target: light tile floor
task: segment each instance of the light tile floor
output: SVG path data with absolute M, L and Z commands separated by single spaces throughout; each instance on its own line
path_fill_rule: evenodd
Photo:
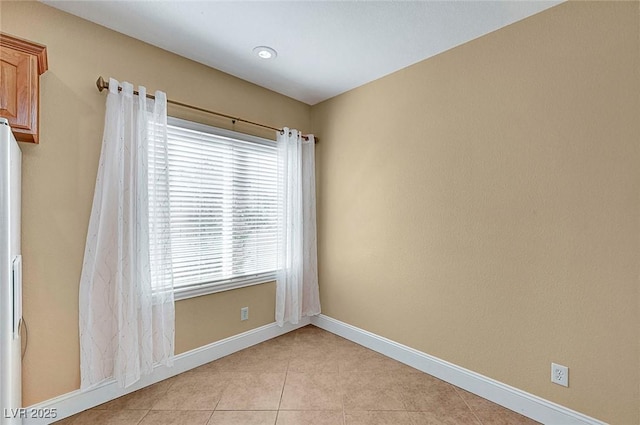
M 148 387 L 58 422 L 64 425 L 106 424 L 111 425 L 418 425 L 472 424 L 477 425 L 528 425 L 536 422 L 389 358 L 313 326 L 307 326 Z

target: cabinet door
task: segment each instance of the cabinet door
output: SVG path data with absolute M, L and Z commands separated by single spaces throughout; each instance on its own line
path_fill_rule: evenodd
M 37 142 L 36 134 L 38 126 L 37 106 L 38 96 L 38 85 L 37 58 L 30 54 L 6 48 L 0 48 L 0 115 L 7 118 L 18 140 L 25 141 Z

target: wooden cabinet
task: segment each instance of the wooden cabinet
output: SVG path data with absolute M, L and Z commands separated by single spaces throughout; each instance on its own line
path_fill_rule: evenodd
M 39 142 L 38 134 L 39 120 L 39 76 L 47 70 L 47 63 L 46 46 L 24 40 L 4 33 L 0 33 L 0 116 L 7 118 L 12 128 L 14 135 L 18 141 L 35 143 Z

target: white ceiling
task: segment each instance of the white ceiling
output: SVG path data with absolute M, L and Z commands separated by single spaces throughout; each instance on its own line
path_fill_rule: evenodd
M 67 1 L 43 0 L 44 3 L 183 56 L 312 105 L 513 23 L 560 3 L 560 1 L 271 1 Z M 276 60 L 264 61 L 254 55 L 251 50 L 258 45 L 270 46 L 278 52 Z

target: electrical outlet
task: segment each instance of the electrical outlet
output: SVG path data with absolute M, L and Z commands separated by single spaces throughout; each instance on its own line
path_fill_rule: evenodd
M 552 363 L 551 366 L 551 380 L 553 383 L 567 387 L 569 386 L 569 371 L 568 367 Z
M 241 308 L 241 321 L 243 321 L 248 320 L 249 316 L 249 309 L 248 307 L 245 307 Z

